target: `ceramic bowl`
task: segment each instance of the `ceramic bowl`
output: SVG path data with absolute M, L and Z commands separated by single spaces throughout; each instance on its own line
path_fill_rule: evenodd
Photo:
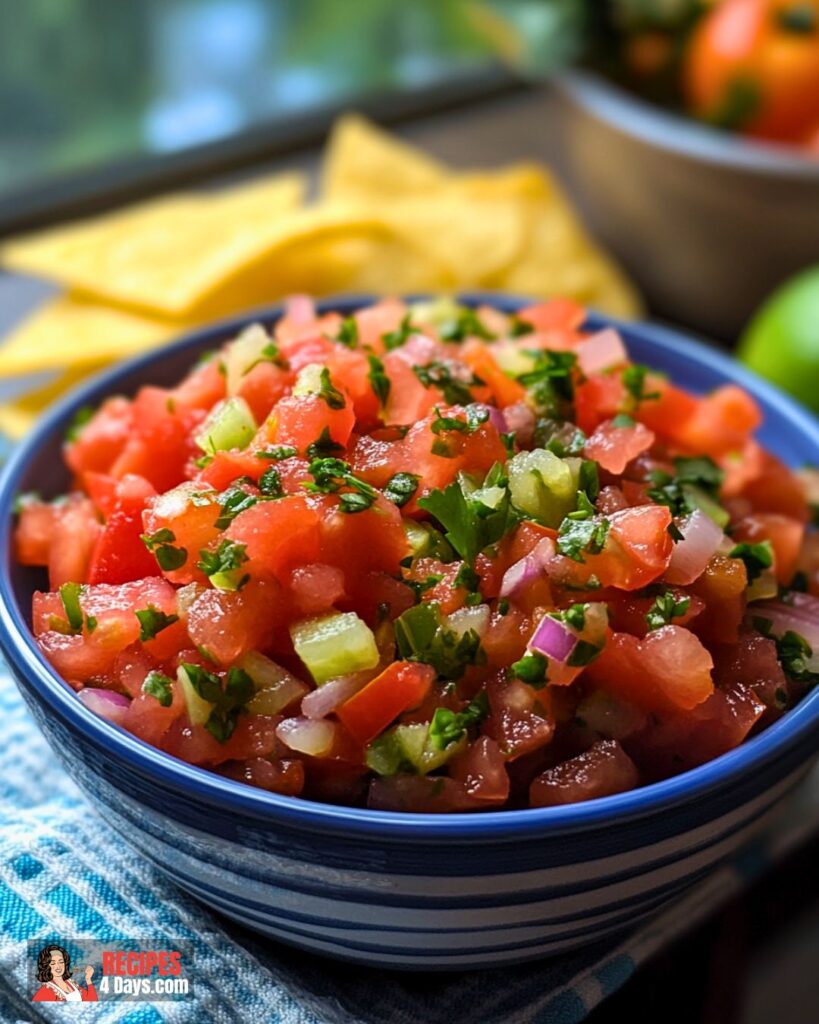
M 646 295 L 652 310 L 731 344 L 761 301 L 781 282 L 808 265 L 819 262 L 819 159 L 801 153 L 797 148 L 765 144 L 715 130 L 652 105 L 590 72 L 572 71 L 556 81 L 570 115 L 563 119 L 561 153 L 571 186 L 595 235 L 616 255 Z
M 212 908 L 268 936 L 313 952 L 383 967 L 434 970 L 495 966 L 553 954 L 592 942 L 650 915 L 747 842 L 808 768 L 819 743 L 819 687 L 768 729 L 737 749 L 695 770 L 624 794 L 570 806 L 457 815 L 401 814 L 329 805 L 281 796 L 240 784 L 172 758 L 88 711 L 39 653 L 29 628 L 32 591 L 46 584 L 41 571 L 16 566 L 12 552 L 13 504 L 15 494 L 35 488 L 48 497 L 63 492 L 70 483 L 58 451 L 75 410 L 115 393 L 132 394 L 143 384 L 171 385 L 208 349 L 212 349 L 253 319 L 272 325 L 282 311 L 277 307 L 189 334 L 174 344 L 114 368 L 83 387 L 46 415 L 13 455 L 0 481 L 0 645 L 30 709 L 62 763 L 106 821 L 161 871 Z M 760 440 L 791 464 L 819 461 L 819 427 L 802 408 L 713 350 L 648 324 L 618 324 L 635 359 L 667 372 L 676 383 L 700 392 L 735 379 L 755 396 L 766 414 Z M 328 300 L 322 307 L 351 311 L 371 299 Z M 509 311 L 522 306 L 522 301 L 496 296 L 491 299 Z

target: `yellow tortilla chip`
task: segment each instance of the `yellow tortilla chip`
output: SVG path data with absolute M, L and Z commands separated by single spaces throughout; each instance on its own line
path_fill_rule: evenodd
M 117 308 L 98 304 L 70 295 L 63 295 L 49 301 L 20 323 L 0 344 L 0 375 L 9 376 L 28 374 L 60 367 L 89 367 L 127 356 L 155 346 L 183 329 L 178 323 L 142 317 Z
M 328 200 L 342 200 L 364 198 L 372 203 L 401 194 L 417 196 L 446 183 L 450 177 L 450 172 L 445 166 L 413 146 L 379 128 L 359 115 L 346 115 L 336 121 L 325 152 L 321 176 L 321 195 Z
M 307 183 L 302 175 L 287 173 L 218 192 L 174 196 L 145 203 L 114 213 L 11 241 L 0 249 L 0 257 L 8 268 L 56 280 L 77 291 L 111 302 L 166 316 L 182 317 L 225 279 L 251 263 L 279 241 L 286 216 L 301 205 Z
M 33 427 L 40 414 L 59 397 L 82 381 L 88 374 L 102 368 L 98 365 L 69 370 L 55 376 L 45 384 L 41 384 L 34 389 L 12 400 L 0 403 L 0 432 L 14 440 L 21 438 Z

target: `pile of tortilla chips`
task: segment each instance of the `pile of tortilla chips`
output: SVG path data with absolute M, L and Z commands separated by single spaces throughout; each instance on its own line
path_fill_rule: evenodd
M 541 166 L 524 163 L 489 172 L 458 173 L 358 117 L 348 115 L 335 126 L 324 161 L 318 201 L 306 203 L 307 179 L 292 173 L 263 178 L 220 191 L 179 194 L 9 242 L 0 251 L 3 267 L 56 281 L 65 291 L 21 324 L 0 346 L 0 377 L 24 379 L 47 370 L 52 376 L 44 386 L 0 407 L 0 431 L 17 438 L 28 429 L 40 411 L 61 392 L 105 364 L 159 344 L 192 327 L 274 301 L 289 294 L 448 292 L 471 288 L 501 290 L 534 297 L 565 295 L 612 314 L 629 317 L 640 309 L 636 293 L 621 271 L 591 242 L 555 181 Z

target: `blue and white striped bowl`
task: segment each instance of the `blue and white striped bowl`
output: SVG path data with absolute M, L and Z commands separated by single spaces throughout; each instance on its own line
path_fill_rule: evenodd
M 15 566 L 11 546 L 13 497 L 23 489 L 59 494 L 69 483 L 58 455 L 62 436 L 75 411 L 112 393 L 131 393 L 144 383 L 168 384 L 177 380 L 203 351 L 212 348 L 253 318 L 272 323 L 282 311 L 278 308 L 191 334 L 172 346 L 117 367 L 78 391 L 50 413 L 12 457 L 0 482 L 0 643 L 29 706 L 53 748 L 104 818 L 161 870 L 207 904 L 251 928 L 304 949 L 372 965 L 427 970 L 472 968 L 519 962 L 587 944 L 650 915 L 743 844 L 807 770 L 819 745 L 819 689 L 762 734 L 730 753 L 678 777 L 617 796 L 572 806 L 466 815 L 410 815 L 340 807 L 262 792 L 175 760 L 88 711 L 39 654 L 29 630 L 31 592 L 43 582 L 38 572 Z M 665 371 L 679 384 L 701 392 L 733 379 L 752 392 L 765 412 L 760 440 L 792 465 L 819 461 L 819 426 L 801 408 L 718 353 L 654 326 L 619 324 L 634 359 Z M 348 311 L 370 300 L 344 298 L 324 306 Z M 521 302 L 493 295 L 492 301 L 509 310 Z

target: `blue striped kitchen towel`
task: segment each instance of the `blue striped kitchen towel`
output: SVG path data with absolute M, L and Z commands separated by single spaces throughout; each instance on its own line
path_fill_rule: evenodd
M 0 672 L 0 713 L 5 729 L 0 758 L 0 1022 L 65 1020 L 65 1006 L 29 1001 L 28 941 L 59 941 L 60 935 L 104 942 L 150 942 L 154 948 L 188 948 L 194 953 L 195 993 L 191 1000 L 174 1002 L 105 1001 L 83 1005 L 82 1020 L 136 1024 L 230 1024 L 247 1021 L 256 1024 L 453 1024 L 481 1007 L 481 1024 L 574 1024 L 626 981 L 641 963 L 819 829 L 819 767 L 782 806 L 777 823 L 742 857 L 703 880 L 670 910 L 621 939 L 550 960 L 505 970 L 421 977 L 343 966 L 263 941 L 215 918 L 135 855 L 90 807 L 61 768 L 31 719 L 11 679 Z

